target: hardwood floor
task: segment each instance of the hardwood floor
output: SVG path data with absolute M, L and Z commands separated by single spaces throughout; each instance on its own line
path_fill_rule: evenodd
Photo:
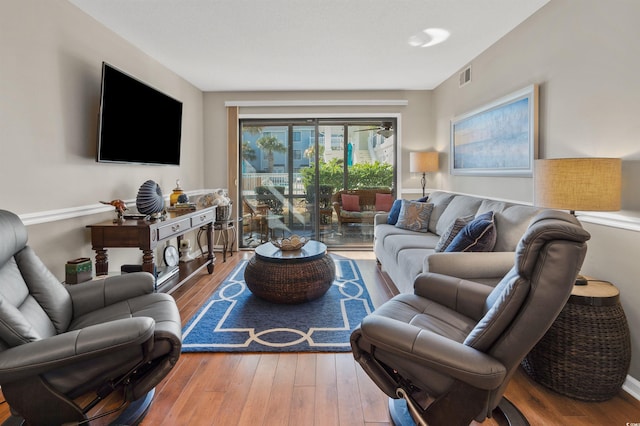
M 350 353 L 296 353 L 262 354 L 185 353 L 166 379 L 156 389 L 155 401 L 141 425 L 252 425 L 292 425 L 342 426 L 351 425 L 391 425 L 387 410 L 387 398 L 373 383 L 357 364 Z M 507 388 L 506 395 L 525 415 L 532 425 L 623 425 L 640 421 L 640 402 L 623 392 L 611 400 L 603 403 L 585 403 L 561 396 L 535 383 L 520 368 Z M 251 252 L 241 252 L 227 258 L 226 264 L 219 255 L 214 274 L 210 276 L 204 273 L 176 290 L 173 294 L 179 306 L 183 322 L 188 320 L 242 258 L 251 256 Z M 356 259 L 376 307 L 393 295 L 394 291 L 387 275 L 376 265 L 372 252 L 338 252 L 343 256 Z M 4 403 L 0 408 L 0 421 L 8 417 L 8 407 Z M 482 425 L 498 425 L 495 419 L 488 419 Z

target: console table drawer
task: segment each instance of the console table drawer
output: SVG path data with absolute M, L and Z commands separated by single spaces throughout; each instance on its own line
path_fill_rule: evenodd
M 184 218 L 186 219 L 178 221 L 159 227 L 158 228 L 158 240 L 162 240 L 189 230 L 191 227 L 191 223 L 189 218 Z
M 215 213 L 215 210 L 211 210 L 204 212 L 200 213 L 195 216 L 191 218 L 191 227 L 197 227 L 202 226 L 208 223 L 213 221 Z

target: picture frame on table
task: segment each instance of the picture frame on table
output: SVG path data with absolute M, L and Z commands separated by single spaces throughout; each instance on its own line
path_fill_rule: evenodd
M 530 85 L 494 101 L 477 109 L 455 117 L 451 121 L 451 139 L 450 172 L 454 175 L 483 176 L 512 176 L 531 177 L 533 173 L 533 165 L 538 153 L 538 85 Z

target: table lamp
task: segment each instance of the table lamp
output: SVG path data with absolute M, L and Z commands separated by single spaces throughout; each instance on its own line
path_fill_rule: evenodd
M 534 205 L 547 208 L 567 210 L 574 215 L 576 210 L 583 211 L 616 211 L 621 209 L 621 160 L 614 158 L 562 158 L 560 159 L 544 159 L 535 161 L 534 177 Z M 579 275 L 576 281 L 576 285 L 584 285 L 588 282 L 583 276 Z
M 438 160 L 438 152 L 410 152 L 410 173 L 422 173 L 421 183 L 422 187 L 422 195 L 425 196 L 426 177 L 426 173 L 438 171 L 439 167 Z

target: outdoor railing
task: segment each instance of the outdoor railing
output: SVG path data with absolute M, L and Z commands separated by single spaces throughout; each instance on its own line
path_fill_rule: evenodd
M 242 173 L 242 188 L 244 194 L 250 194 L 254 193 L 255 188 L 259 186 L 280 186 L 285 188 L 285 194 L 289 194 L 289 187 L 292 191 L 292 195 L 303 195 L 306 193 L 301 173 L 293 173 L 293 181 L 291 186 L 289 183 L 289 173 Z

